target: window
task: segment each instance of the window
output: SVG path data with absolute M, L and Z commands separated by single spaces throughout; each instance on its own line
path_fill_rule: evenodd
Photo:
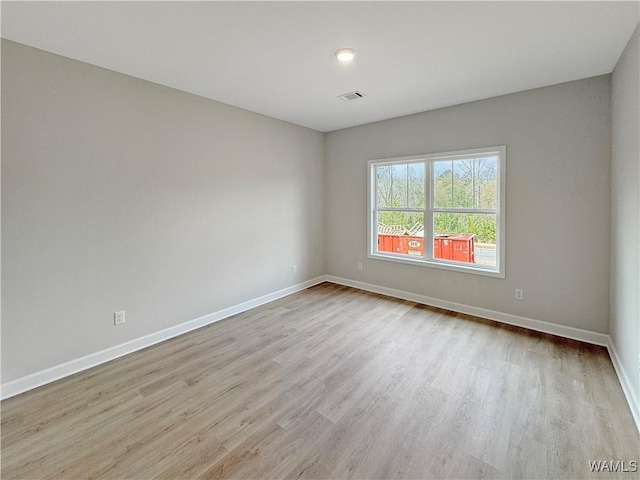
M 474 273 L 504 278 L 504 242 L 505 146 L 408 157 L 369 161 L 369 257 L 378 259 Z

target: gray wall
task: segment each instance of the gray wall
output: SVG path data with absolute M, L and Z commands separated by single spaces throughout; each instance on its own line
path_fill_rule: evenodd
M 640 309 L 639 305 L 640 287 L 640 104 L 640 35 L 638 26 L 614 70 L 612 80 L 612 191 L 611 214 L 611 307 L 610 334 L 621 361 L 624 370 L 637 401 L 640 397 L 640 374 L 638 370 L 640 351 Z M 635 407 L 640 411 L 640 404 Z
M 318 132 L 3 40 L 2 45 L 2 272 L 2 377 L 3 383 L 307 280 L 324 273 L 324 136 Z M 127 324 L 113 327 L 112 312 L 126 310 Z M 291 265 L 298 264 L 298 275 L 291 275 Z
M 327 273 L 333 275 L 501 312 L 603 333 L 608 331 L 609 304 L 610 126 L 610 76 L 601 76 L 333 132 L 327 135 L 326 196 Z M 503 144 L 507 146 L 506 184 L 506 280 L 370 259 L 366 258 L 367 200 L 367 160 L 379 158 L 456 150 Z M 513 294 L 516 287 L 524 289 L 524 301 L 516 301 Z M 356 262 L 364 262 L 364 271 L 357 271 Z
M 301 282 L 325 273 L 461 303 L 604 333 L 610 331 L 632 378 L 638 356 L 638 181 L 638 31 L 613 75 L 614 173 L 611 177 L 610 76 L 602 76 L 333 132 L 327 135 L 7 41 L 2 40 L 2 278 L 2 380 L 6 382 Z M 507 239 L 506 280 L 366 259 L 366 163 L 369 159 L 453 150 L 507 144 Z M 128 322 L 122 327 L 112 327 L 112 313 L 125 308 Z M 612 311 L 609 319 L 609 250 L 611 254 Z M 515 302 L 512 291 L 517 287 L 525 290 L 525 301 Z M 298 264 L 298 275 L 291 275 L 291 264 Z

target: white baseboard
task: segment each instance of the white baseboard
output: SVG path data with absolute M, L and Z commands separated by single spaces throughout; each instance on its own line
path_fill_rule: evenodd
M 640 433 L 640 401 L 636 393 L 632 387 L 626 372 L 624 369 L 616 348 L 612 340 L 610 339 L 608 346 L 610 356 L 623 391 L 625 395 L 638 430 Z
M 218 311 L 154 333 L 105 349 L 23 377 L 3 384 L 0 389 L 0 399 L 5 399 L 46 384 L 115 359 L 191 331 L 276 300 L 323 282 L 327 279 L 323 275 L 298 284 Z
M 355 288 L 415 302 L 457 312 L 476 316 L 536 331 L 607 347 L 609 343 L 609 335 L 567 326 L 560 325 L 529 318 L 453 302 L 385 287 L 328 275 L 326 281 Z

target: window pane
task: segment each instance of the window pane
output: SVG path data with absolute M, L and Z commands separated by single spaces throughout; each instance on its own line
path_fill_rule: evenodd
M 474 208 L 473 196 L 474 176 L 474 163 L 473 159 L 462 159 L 453 161 L 453 208 Z
M 425 206 L 425 167 L 424 163 L 408 164 L 408 207 L 421 208 Z
M 420 256 L 424 255 L 424 214 L 413 212 L 395 212 L 378 212 L 377 235 L 377 251 L 397 254 L 401 255 Z
M 434 258 L 467 263 L 473 263 L 493 267 L 497 267 L 496 246 L 497 216 L 492 214 L 466 214 L 447 212 L 445 213 L 434 213 Z
M 381 166 L 376 166 L 376 201 L 378 207 L 392 207 L 399 208 L 406 207 L 419 208 L 424 207 L 425 203 L 424 182 L 424 163 L 416 163 L 414 164 L 401 164 Z
M 392 166 L 392 189 L 393 207 L 408 207 L 408 202 L 407 196 L 408 194 L 408 168 L 407 164 L 397 164 Z
M 434 207 L 439 208 L 450 208 L 453 206 L 452 201 L 453 186 L 452 181 L 452 174 L 453 166 L 452 161 L 437 161 L 433 162 L 433 180 L 434 190 L 433 194 L 434 202 Z
M 477 208 L 489 208 L 493 209 L 497 208 L 497 164 L 498 158 L 495 156 L 480 158 L 475 159 L 476 165 L 475 169 L 476 173 L 476 196 Z
M 495 155 L 490 157 L 470 158 L 433 162 L 434 188 L 434 208 L 494 209 L 497 208 L 497 169 L 498 159 Z
M 392 187 L 391 166 L 378 166 L 375 168 L 376 174 L 376 196 L 377 206 L 382 207 L 392 207 Z

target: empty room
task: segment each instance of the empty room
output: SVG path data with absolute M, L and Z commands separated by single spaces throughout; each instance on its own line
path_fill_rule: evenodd
M 3 479 L 479 479 L 640 479 L 640 1 L 501 2 L 342 2 L 2 1 L 1 6 L 1 475 Z

